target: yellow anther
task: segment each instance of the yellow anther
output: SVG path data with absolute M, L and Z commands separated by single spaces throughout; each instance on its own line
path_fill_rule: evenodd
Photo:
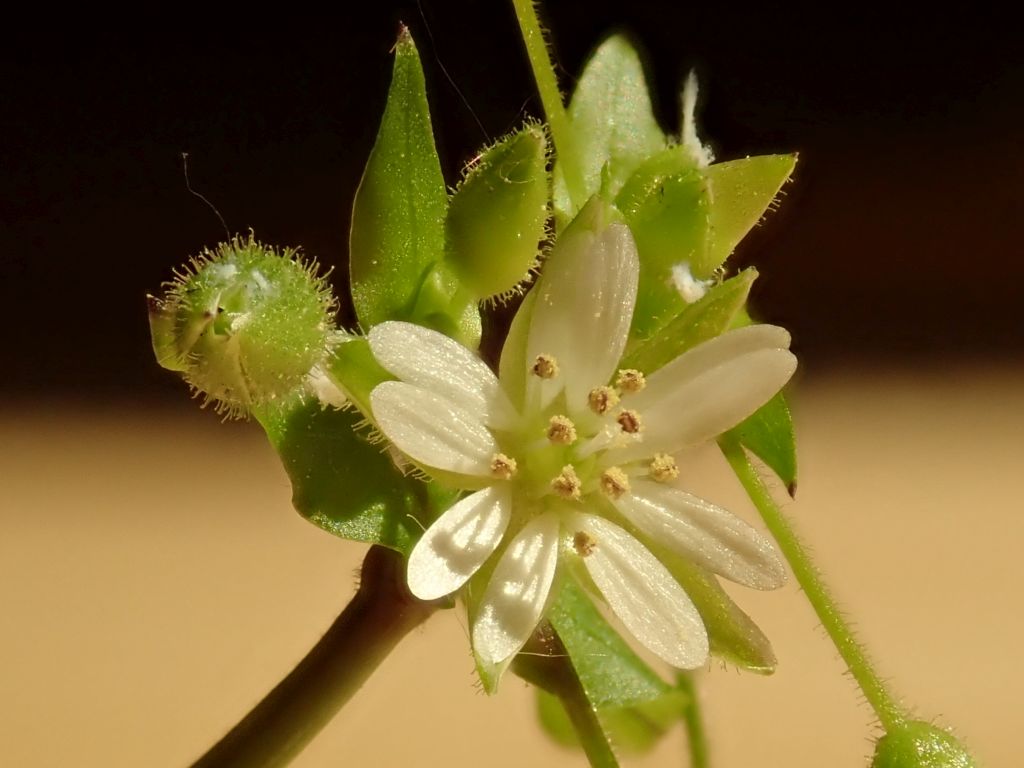
M 556 415 L 551 417 L 547 431 L 547 438 L 553 443 L 565 445 L 569 445 L 575 442 L 577 438 L 577 433 L 574 423 L 567 417 L 563 415 Z
M 621 468 L 613 466 L 605 470 L 600 477 L 600 487 L 603 493 L 613 499 L 618 499 L 625 493 L 629 493 L 630 487 L 629 478 Z
M 597 549 L 597 543 L 590 535 L 583 531 L 577 531 L 573 537 L 573 546 L 578 555 L 582 557 L 586 557 L 592 554 Z
M 633 410 L 625 409 L 618 414 L 616 420 L 624 433 L 631 434 L 636 434 L 640 432 L 643 427 L 641 418 L 639 413 Z
M 559 475 L 554 478 L 550 484 L 553 491 L 559 496 L 565 499 L 578 500 L 581 498 L 581 491 L 582 485 L 572 465 L 565 465 Z
M 541 354 L 536 357 L 535 361 L 530 370 L 532 374 L 542 379 L 551 379 L 556 377 L 559 373 L 559 369 L 557 361 L 553 356 L 546 354 Z
M 669 482 L 679 477 L 679 470 L 675 460 L 670 454 L 660 453 L 654 456 L 649 466 L 649 475 L 655 480 L 659 482 Z
M 613 388 L 606 386 L 600 386 L 591 390 L 588 395 L 588 405 L 593 412 L 599 415 L 603 415 L 618 404 L 620 398 L 618 394 Z
M 490 473 L 495 478 L 505 480 L 511 479 L 516 474 L 517 468 L 517 464 L 516 460 L 502 453 L 497 453 L 493 455 L 490 464 Z
M 641 371 L 634 369 L 621 369 L 618 373 L 616 381 L 616 387 L 624 394 L 635 393 L 641 391 L 646 385 L 645 375 Z

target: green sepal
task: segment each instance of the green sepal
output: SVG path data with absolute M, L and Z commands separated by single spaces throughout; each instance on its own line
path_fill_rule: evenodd
M 714 164 L 702 169 L 713 199 L 711 210 L 709 241 L 703 258 L 690 265 L 695 277 L 706 278 L 725 262 L 737 245 L 768 211 L 783 185 L 790 178 L 797 161 L 797 154 L 757 156 Z
M 758 274 L 755 269 L 749 268 L 709 289 L 701 299 L 687 306 L 655 336 L 649 339 L 632 343 L 623 358 L 621 366 L 652 373 L 688 350 L 719 335 L 731 327 L 745 305 L 752 285 Z
M 158 364 L 165 369 L 174 372 L 185 372 L 188 368 L 187 361 L 180 353 L 176 339 L 176 324 L 174 314 L 158 299 L 151 295 L 147 295 L 147 304 L 152 346 Z
M 642 339 L 652 336 L 686 305 L 673 279 L 673 269 L 679 265 L 688 267 L 695 278 L 703 279 L 709 276 L 693 269 L 706 261 L 712 203 L 709 187 L 702 173 L 695 167 L 688 148 L 677 146 L 658 153 L 644 161 L 630 177 L 616 197 L 615 203 L 626 219 L 636 242 L 640 264 L 639 287 L 630 336 Z
M 666 567 L 691 599 L 701 616 L 708 634 L 711 655 L 750 671 L 766 675 L 774 672 L 777 661 L 769 640 L 748 615 L 730 598 L 714 575 L 695 565 L 690 561 L 656 545 L 652 545 L 651 550 Z
M 369 443 L 359 412 L 324 407 L 312 399 L 296 397 L 289 404 L 255 409 L 254 413 L 280 457 L 292 484 L 294 508 L 305 518 L 319 527 L 341 538 L 386 546 L 408 555 L 427 522 L 429 501 L 427 484 L 401 474 L 381 446 Z
M 974 768 L 977 764 L 973 757 L 955 736 L 933 724 L 921 721 L 906 721 L 893 726 L 878 742 L 870 768 Z
M 672 688 L 655 699 L 625 707 L 607 707 L 598 711 L 598 716 L 607 733 L 609 741 L 619 750 L 635 753 L 642 753 L 654 747 L 670 728 L 680 721 L 689 702 L 689 694 L 677 688 Z M 542 728 L 554 742 L 566 747 L 579 747 L 580 743 L 567 712 L 558 697 L 538 687 L 535 691 L 538 718 Z
M 782 480 L 791 496 L 795 495 L 797 480 L 797 463 L 794 427 L 790 410 L 784 395 L 781 391 L 759 409 L 729 432 L 762 461 Z
M 350 236 L 350 271 L 353 300 L 358 317 L 364 329 L 389 319 L 410 320 L 414 303 L 427 270 L 444 256 L 444 221 L 447 205 L 447 194 L 433 138 L 423 72 L 415 45 L 407 29 L 403 27 L 396 44 L 393 74 L 381 125 L 354 200 Z
M 585 199 L 602 190 L 612 198 L 643 159 L 666 147 L 666 139 L 654 116 L 648 87 L 639 55 L 630 41 L 624 35 L 613 35 L 600 44 L 587 62 L 572 97 L 568 111 L 574 153 L 581 160 Z M 569 198 L 559 167 L 556 162 L 554 177 L 554 209 L 560 225 L 572 218 L 576 210 Z
M 370 348 L 368 341 L 365 337 L 350 337 L 336 345 L 324 366 L 325 372 L 329 379 L 339 387 L 368 421 L 373 420 L 370 404 L 370 394 L 377 385 L 394 377 L 379 365 Z
M 494 144 L 479 156 L 450 200 L 446 222 L 447 258 L 469 291 L 479 300 L 503 296 L 529 278 L 530 270 L 536 267 L 540 241 L 545 237 L 549 188 L 547 169 L 547 144 L 543 127 L 536 125 L 529 125 Z
M 441 260 L 429 268 L 419 288 L 410 315 L 411 321 L 448 335 L 467 348 L 475 349 L 479 346 L 482 329 L 482 323 L 476 296 L 469 292 L 449 264 Z
M 666 692 L 670 686 L 655 673 L 630 647 L 616 630 L 604 619 L 587 594 L 570 575 L 563 580 L 557 597 L 546 616 L 565 646 L 588 699 L 597 708 L 628 706 L 653 700 Z

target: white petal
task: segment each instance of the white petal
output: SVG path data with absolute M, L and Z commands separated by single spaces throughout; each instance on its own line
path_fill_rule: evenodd
M 608 460 L 616 463 L 634 460 L 660 452 L 673 453 L 685 447 L 695 445 L 715 437 L 738 424 L 773 397 L 791 377 L 797 366 L 796 357 L 786 349 L 769 348 L 750 351 L 706 369 L 695 376 L 684 378 L 668 387 L 662 378 L 655 393 L 659 399 L 640 398 L 648 392 L 643 391 L 628 405 L 640 411 L 644 426 L 640 441 L 628 447 L 609 452 Z
M 441 333 L 415 324 L 397 321 L 389 321 L 374 326 L 367 336 L 373 355 L 383 367 L 401 380 L 446 397 L 477 416 L 481 422 L 492 423 L 492 414 L 505 424 L 512 409 L 494 374 L 483 361 L 467 348 Z
M 513 656 L 526 643 L 542 616 L 556 569 L 558 558 L 559 520 L 553 514 L 542 514 L 527 524 L 509 545 L 495 569 L 481 602 L 480 610 L 473 627 L 473 644 L 477 653 L 486 663 L 499 664 Z
M 416 386 L 402 382 L 390 381 L 379 385 L 371 392 L 371 406 L 375 420 L 386 436 L 404 453 L 423 466 L 475 477 L 489 476 L 491 459 L 499 449 L 492 435 L 475 414 L 460 407 L 448 399 Z
M 593 547 L 583 560 L 593 581 L 603 594 L 612 610 L 636 639 L 655 654 L 676 668 L 690 669 L 701 666 L 707 659 L 709 651 L 708 636 L 700 615 L 690 599 L 664 566 L 639 542 L 627 532 L 607 520 L 592 515 L 578 514 L 572 519 L 576 530 L 588 536 Z
M 508 484 L 502 483 L 464 497 L 440 516 L 426 531 L 409 556 L 407 575 L 409 588 L 414 595 L 423 600 L 433 600 L 456 591 L 475 573 L 498 546 L 507 528 L 511 512 L 511 501 Z
M 563 236 L 553 250 L 535 290 L 538 294 L 532 317 L 527 346 L 527 365 L 542 353 L 552 355 L 558 360 L 562 381 L 544 382 L 542 404 L 546 404 L 564 383 L 571 415 L 583 411 L 587 394 L 595 387 L 606 384 L 617 366 L 626 343 L 636 298 L 639 267 L 635 243 L 627 226 L 621 223 L 579 222 Z M 534 386 L 540 386 L 539 380 L 530 378 Z
M 664 398 L 684 383 L 722 364 L 752 352 L 763 349 L 788 349 L 791 341 L 790 334 L 783 328 L 774 325 L 758 324 L 728 331 L 689 350 L 654 372 L 648 372 L 645 389 L 640 393 L 631 397 L 631 407 L 644 408 Z
M 776 589 L 786 581 L 785 569 L 771 542 L 739 518 L 726 510 L 671 486 L 640 478 L 633 481 L 631 491 L 614 501 L 615 507 L 647 536 L 711 571 L 743 585 L 759 589 Z

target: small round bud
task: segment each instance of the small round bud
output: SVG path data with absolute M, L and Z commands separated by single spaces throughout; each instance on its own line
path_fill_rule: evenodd
M 871 768 L 973 768 L 976 764 L 973 758 L 953 735 L 929 723 L 921 721 L 908 721 L 893 728 L 878 741 Z
M 327 353 L 334 330 L 335 302 L 316 264 L 301 261 L 294 250 L 279 251 L 258 242 L 251 235 L 246 239 L 238 237 L 198 256 L 167 285 L 163 299 L 150 299 L 150 317 L 154 348 L 161 366 L 177 371 L 220 412 L 235 416 L 246 414 L 252 406 L 271 402 L 296 390 Z

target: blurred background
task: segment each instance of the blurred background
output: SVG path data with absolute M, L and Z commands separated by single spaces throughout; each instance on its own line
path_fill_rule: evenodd
M 182 261 L 226 236 L 216 215 L 187 189 L 181 153 L 186 153 L 191 186 L 215 204 L 230 228 L 316 256 L 344 292 L 348 212 L 384 103 L 399 20 L 410 26 L 424 62 L 443 167 L 450 185 L 477 147 L 541 113 L 509 3 L 380 1 L 335 19 L 299 12 L 219 20 L 203 11 L 121 19 L 39 18 L 8 29 L 0 54 L 0 396 L 0 691 L 0 763 L 22 766 L 179 766 L 194 758 L 300 658 L 347 601 L 362 548 L 321 533 L 290 511 L 288 482 L 256 428 L 199 412 L 182 383 L 153 363 L 143 302 Z M 1015 651 L 1024 574 L 1022 505 L 1011 484 L 1024 465 L 1024 336 L 1022 279 L 1024 60 L 1011 19 L 984 8 L 957 15 L 880 6 L 755 7 L 595 1 L 544 4 L 566 90 L 597 40 L 615 28 L 630 31 L 645 50 L 661 122 L 677 132 L 678 87 L 691 68 L 702 78 L 699 126 L 720 159 L 799 150 L 801 161 L 779 209 L 741 245 L 733 264 L 759 266 L 755 312 L 792 330 L 802 368 L 793 393 L 800 445 L 801 485 L 791 511 L 895 688 L 941 724 L 954 726 L 990 765 L 1010 765 L 1024 669 Z M 448 612 L 415 636 L 297 765 L 378 764 L 582 765 L 582 759 L 547 745 L 533 726 L 530 693 L 514 679 L 495 700 L 476 692 L 463 626 Z M 781 671 L 768 680 L 711 665 L 704 680 L 717 765 L 866 765 L 872 722 L 796 588 L 740 598 L 776 642 Z M 713 456 L 696 459 L 687 482 L 744 512 L 743 499 Z M 638 765 L 682 765 L 679 733 Z M 396 707 L 403 712 L 402 739 L 394 739 Z

